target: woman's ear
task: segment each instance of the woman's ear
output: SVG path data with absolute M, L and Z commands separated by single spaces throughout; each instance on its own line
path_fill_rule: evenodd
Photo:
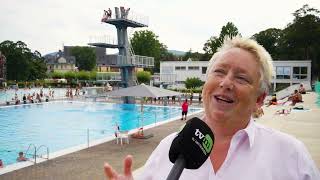
M 257 98 L 256 105 L 257 108 L 260 108 L 262 106 L 266 96 L 267 95 L 266 92 L 261 93 Z

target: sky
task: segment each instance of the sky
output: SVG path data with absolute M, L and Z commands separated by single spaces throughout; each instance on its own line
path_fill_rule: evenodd
M 0 42 L 6 40 L 17 41 L 19 40 L 25 42 L 32 51 L 38 50 L 43 55 L 62 49 L 63 45 L 74 45 L 85 46 L 90 41 L 90 37 L 99 37 L 106 36 L 110 39 L 116 40 L 117 35 L 115 26 L 100 22 L 104 9 L 110 8 L 114 11 L 114 7 L 118 7 L 122 6 L 131 8 L 130 12 L 141 17 L 148 17 L 149 27 L 143 28 L 127 29 L 130 36 L 134 31 L 147 29 L 152 31 L 157 35 L 160 42 L 164 44 L 171 50 L 201 52 L 205 42 L 212 36 L 219 36 L 222 27 L 229 22 L 233 23 L 244 37 L 250 37 L 254 34 L 269 28 L 278 28 L 282 29 L 293 20 L 293 12 L 301 7 L 305 4 L 309 4 L 309 6 L 320 10 L 320 0 L 243 0 L 239 1 L 231 0 L 89 0 L 1 0 L 0 13 Z

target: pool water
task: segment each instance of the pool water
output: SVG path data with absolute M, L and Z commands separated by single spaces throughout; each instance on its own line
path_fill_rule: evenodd
M 142 124 L 147 125 L 160 121 L 164 121 L 177 116 L 181 117 L 181 107 L 144 106 L 144 114 L 140 112 L 140 105 L 130 104 L 97 103 L 75 102 L 60 101 L 41 104 L 34 104 L 5 107 L 0 107 L 0 157 L 6 165 L 15 163 L 18 152 L 21 151 L 25 152 L 30 144 L 34 144 L 37 147 L 44 145 L 48 147 L 51 153 L 60 150 L 82 144 L 87 143 L 87 133 L 89 128 L 89 135 L 90 141 L 113 136 L 116 122 L 119 125 L 121 130 L 129 130 L 137 128 Z M 194 112 L 200 109 L 191 108 L 188 112 Z M 39 154 L 44 154 L 47 152 L 42 147 L 43 151 Z

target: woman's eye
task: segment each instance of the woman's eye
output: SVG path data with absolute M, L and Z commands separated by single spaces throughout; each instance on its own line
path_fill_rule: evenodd
M 225 71 L 221 69 L 217 69 L 212 72 L 216 73 L 223 74 L 225 73 Z
M 238 76 L 237 79 L 239 79 L 239 80 L 244 82 L 249 83 L 249 81 L 246 77 L 240 76 Z

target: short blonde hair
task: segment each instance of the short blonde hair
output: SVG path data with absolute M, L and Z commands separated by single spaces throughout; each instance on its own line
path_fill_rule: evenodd
M 218 50 L 212 57 L 209 62 L 209 63 L 206 74 L 210 73 L 212 67 L 214 63 L 219 57 L 221 55 L 227 51 L 233 48 L 239 48 L 247 51 L 256 57 L 257 61 L 260 66 L 260 76 L 261 74 L 260 83 L 260 93 L 264 93 L 264 92 L 268 93 L 271 83 L 272 76 L 273 74 L 273 70 L 272 59 L 270 55 L 265 49 L 264 47 L 260 45 L 255 41 L 251 39 L 247 38 L 244 38 L 237 36 L 232 38 L 227 38 L 225 39 L 223 44 Z

